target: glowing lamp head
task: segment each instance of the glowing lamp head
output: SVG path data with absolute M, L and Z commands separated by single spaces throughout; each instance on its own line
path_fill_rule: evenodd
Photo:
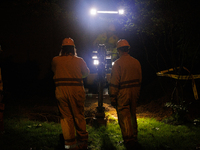
M 92 15 L 96 15 L 97 11 L 97 10 L 93 8 L 93 9 L 90 10 L 90 14 Z
M 124 10 L 122 9 L 117 12 L 121 15 L 124 14 Z
M 92 56 L 92 59 L 97 59 L 99 57 L 95 56 Z
M 93 61 L 94 65 L 99 65 L 99 60 L 95 60 Z

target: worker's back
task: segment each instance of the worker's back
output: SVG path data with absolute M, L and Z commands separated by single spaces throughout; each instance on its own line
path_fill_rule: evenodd
M 142 78 L 141 66 L 138 60 L 132 57 L 128 54 L 130 47 L 129 43 L 124 39 L 120 39 L 117 43 L 117 48 L 120 58 L 116 60 L 112 68 L 109 93 L 110 95 L 111 105 L 116 107 L 117 112 L 118 116 L 118 121 L 121 129 L 122 135 L 126 149 L 137 149 L 135 145 L 136 145 L 137 141 L 137 129 L 136 108 L 136 103 L 139 97 Z
M 122 56 L 117 60 L 116 60 L 114 65 L 112 68 L 111 82 L 110 80 L 111 85 L 110 90 L 112 95 L 117 95 L 117 98 L 118 100 L 122 98 L 122 97 L 126 99 L 133 99 L 137 100 L 139 96 L 140 89 L 142 78 L 141 66 L 138 60 L 132 57 L 128 54 Z
M 55 82 L 56 88 L 56 89 L 64 86 L 65 87 L 67 86 L 66 90 L 69 89 L 74 90 L 72 89 L 80 90 L 84 90 L 83 86 L 83 82 L 82 78 L 86 77 L 89 73 L 89 69 L 87 68 L 86 64 L 82 58 L 70 55 L 66 56 L 58 56 L 53 58 L 52 65 L 52 69 L 54 73 L 54 77 L 53 78 Z
M 115 63 L 117 64 L 120 69 L 120 82 L 131 81 L 137 79 L 138 79 L 140 83 L 142 79 L 141 66 L 138 60 L 132 57 L 128 54 L 126 55 L 124 55 L 119 58 Z

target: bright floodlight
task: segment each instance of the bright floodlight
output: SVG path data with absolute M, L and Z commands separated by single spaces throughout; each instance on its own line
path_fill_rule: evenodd
M 124 10 L 122 9 L 118 11 L 120 15 L 123 14 L 124 14 Z
M 92 56 L 92 59 L 97 59 L 99 57 L 95 56 Z
M 93 64 L 94 62 L 94 65 L 99 65 L 99 60 L 94 60 Z
M 118 14 L 118 11 L 97 11 L 97 13 L 101 13 L 114 14 Z
M 97 11 L 96 9 L 91 9 L 90 12 L 91 15 L 96 15 Z
M 124 10 L 122 9 L 121 9 L 117 11 L 99 11 L 98 9 L 98 11 L 94 8 L 93 7 L 90 11 L 91 16 L 92 15 L 96 15 L 97 13 L 100 14 L 98 13 L 103 14 L 118 14 L 120 15 L 124 14 Z

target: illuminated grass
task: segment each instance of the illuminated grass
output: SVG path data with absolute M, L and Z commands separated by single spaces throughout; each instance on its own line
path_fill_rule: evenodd
M 107 127 L 103 126 L 99 128 L 95 128 L 91 127 L 88 126 L 89 138 L 89 144 L 90 142 L 89 148 L 93 149 L 92 150 L 110 149 L 111 150 L 119 149 L 121 150 L 125 149 L 124 146 L 122 142 L 123 142 L 120 128 L 117 122 L 118 121 L 112 121 L 112 123 L 110 123 L 106 126 Z
M 1 137 L 0 141 L 1 149 L 4 150 L 11 150 L 15 149 L 24 150 L 30 150 L 31 147 L 34 150 L 56 150 L 60 142 L 59 136 L 62 132 L 60 125 L 61 124 L 55 123 L 42 122 L 32 121 L 22 118 L 14 119 L 5 119 L 5 127 L 6 133 Z M 200 128 L 193 125 L 188 126 L 184 125 L 175 126 L 166 124 L 149 118 L 138 118 L 138 140 L 144 149 L 149 150 L 163 150 L 167 149 L 180 150 L 190 150 L 198 148 L 198 144 L 200 144 Z M 107 126 L 103 126 L 99 128 L 95 128 L 87 125 L 87 129 L 89 133 L 89 148 L 92 150 L 124 150 L 125 148 L 122 141 L 122 137 L 120 128 L 116 119 L 108 114 L 105 114 L 109 117 L 109 122 Z
M 183 150 L 196 149 L 200 143 L 199 138 L 200 140 L 200 127 L 196 127 L 191 125 L 189 126 L 183 125 L 173 126 L 175 125 L 170 125 L 159 122 L 154 119 L 146 118 L 141 118 L 139 119 L 138 120 L 138 132 L 139 130 L 138 138 L 141 144 L 145 147 L 149 149 L 164 149 Z
M 198 148 L 200 143 L 199 138 L 200 140 L 200 127 L 198 127 L 191 125 L 190 126 L 182 125 L 176 126 L 167 124 L 160 122 L 155 119 L 147 118 L 139 118 L 138 121 L 138 140 L 144 149 L 149 150 L 173 149 L 174 150 L 190 150 Z M 114 117 L 109 116 L 108 118 L 112 120 L 107 126 L 108 127 L 103 127 L 96 129 L 91 127 L 89 128 L 88 129 L 90 135 L 91 145 L 90 143 L 90 148 L 97 150 L 103 149 L 107 147 L 107 149 L 115 149 L 120 150 L 125 149 L 122 142 L 121 130 L 120 129 L 117 120 L 114 120 Z

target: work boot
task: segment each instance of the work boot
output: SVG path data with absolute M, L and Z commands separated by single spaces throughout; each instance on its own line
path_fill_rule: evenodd
M 78 146 L 79 150 L 88 150 L 88 146 L 87 142 L 82 142 L 78 144 Z
M 65 146 L 65 150 L 79 150 L 79 148 L 76 144 L 74 145 L 70 145 L 72 146 L 66 145 Z

